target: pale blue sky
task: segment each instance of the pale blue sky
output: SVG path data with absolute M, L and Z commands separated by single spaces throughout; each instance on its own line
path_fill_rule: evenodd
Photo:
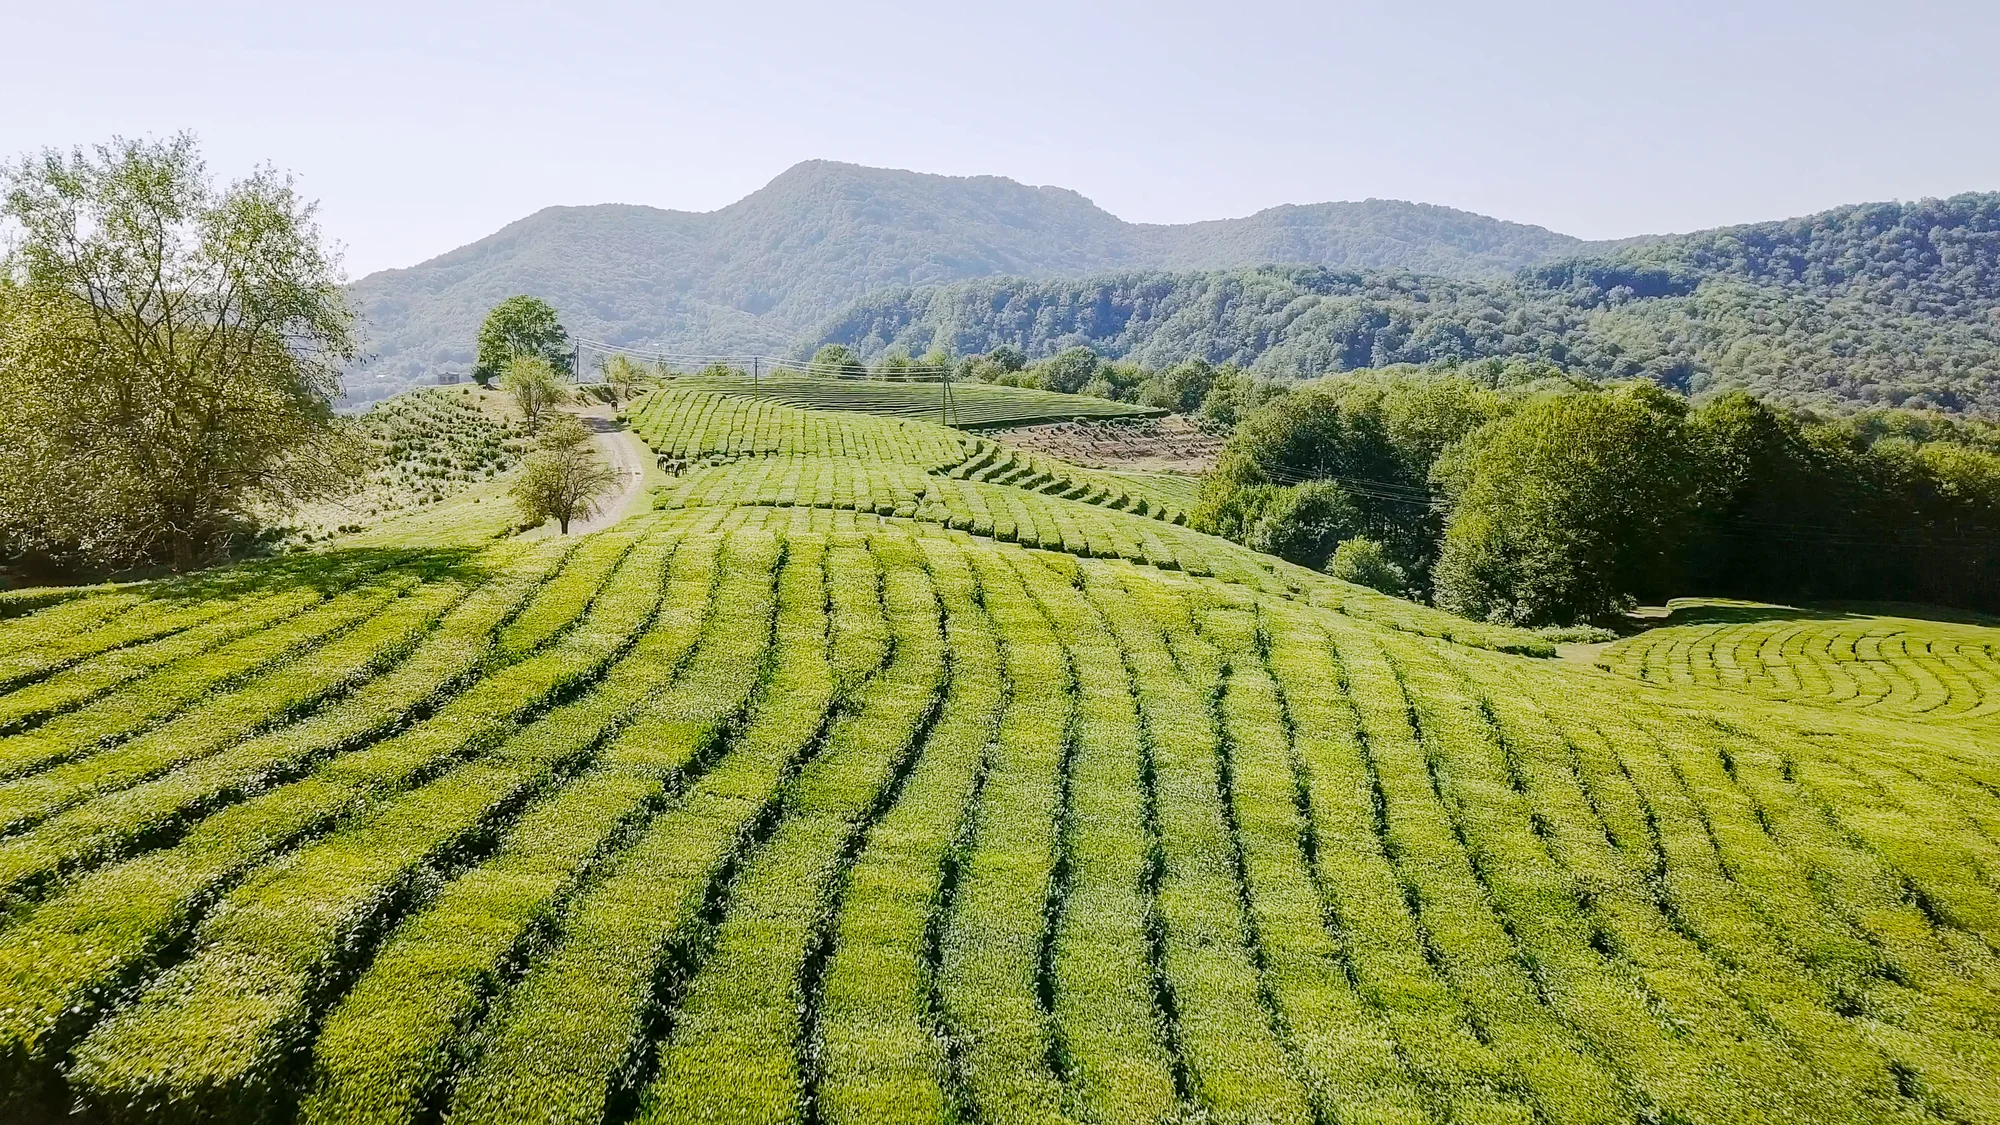
M 629 202 L 705 211 L 739 198 L 798 160 L 817 157 L 951 174 L 993 174 L 1074 188 L 1127 220 L 1169 222 L 1242 215 L 1276 203 L 1383 197 L 1437 202 L 1592 238 L 1669 231 L 1800 214 L 1845 202 L 2000 189 L 2000 2 L 1927 0 L 1892 3 L 1323 3 L 1238 0 L 1204 3 L 761 3 L 524 5 L 505 3 L 121 3 L 9 4 L 0 74 L 0 154 L 187 128 L 199 134 L 215 171 L 230 176 L 263 159 L 296 173 L 347 252 L 351 274 L 417 263 L 548 204 Z

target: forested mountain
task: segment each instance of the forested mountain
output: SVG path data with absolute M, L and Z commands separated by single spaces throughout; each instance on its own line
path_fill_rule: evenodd
M 1244 218 L 1176 226 L 1128 224 L 1071 190 L 1028 186 L 1000 177 L 951 177 L 813 161 L 797 165 L 745 199 L 714 212 L 694 213 L 624 205 L 546 208 L 479 241 L 414 267 L 373 274 L 352 286 L 371 358 L 347 379 L 352 397 L 373 399 L 424 377 L 437 365 L 469 363 L 479 318 L 498 301 L 520 292 L 541 296 L 560 310 L 572 331 L 588 338 L 688 352 L 781 350 L 846 303 L 883 286 L 919 286 L 978 278 L 1075 276 L 1115 269 L 1217 269 L 1278 262 L 1361 268 L 1394 267 L 1448 276 L 1495 276 L 1589 247 L 1572 237 L 1441 207 L 1381 200 L 1278 207 Z
M 1063 280 L 990 280 L 874 293 L 825 323 L 812 340 L 844 343 L 867 356 L 897 345 L 915 354 L 941 344 L 963 355 L 1009 343 L 1033 357 L 1076 345 L 1157 367 L 1195 356 L 1273 373 L 1311 375 L 1394 363 L 1515 356 L 1546 360 L 1597 377 L 1644 375 L 1688 391 L 1737 385 L 1791 403 L 1892 403 L 2000 413 L 2000 194 L 1966 194 L 1944 200 L 1851 206 L 1800 219 L 1720 229 L 1531 266 L 1504 280 L 1457 280 L 1408 272 L 1289 266 L 1206 272 L 1127 272 Z

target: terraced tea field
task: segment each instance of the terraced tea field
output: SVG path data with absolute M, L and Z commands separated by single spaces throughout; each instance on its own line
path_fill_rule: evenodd
M 721 393 L 674 387 L 646 396 L 629 411 L 634 431 L 683 476 L 657 496 L 660 507 L 764 505 L 822 507 L 922 518 L 982 536 L 1090 557 L 1117 557 L 1241 583 L 1284 596 L 1295 596 L 1414 632 L 1502 650 L 1554 654 L 1551 645 L 1521 631 L 1475 623 L 1359 587 L 1183 527 L 1183 494 L 1125 475 L 1082 469 L 929 422 L 806 409 Z
M 808 408 L 940 420 L 941 383 L 934 382 L 901 382 L 842 378 L 793 376 L 757 379 L 678 379 L 674 385 L 756 397 Z M 953 382 L 949 423 L 954 426 L 975 430 L 1079 419 L 1139 418 L 1162 416 L 1166 411 L 1087 396 L 969 382 Z
M 1606 651 L 1601 662 L 1609 669 L 1652 683 L 1717 687 L 1776 699 L 1843 706 L 1915 719 L 1981 719 L 2000 712 L 2000 628 L 1852 612 L 1803 610 L 1747 603 L 1695 602 L 1676 604 L 1672 624 L 1624 640 Z
M 674 391 L 635 406 L 635 429 L 686 470 L 659 508 L 582 539 L 331 549 L 170 582 L 0 595 L 0 1118 L 121 1122 L 1455 1123 L 2000 1122 L 2000 750 L 1978 726 L 1670 684 L 1501 651 L 1533 640 L 1228 552 L 1121 493 L 1062 495 L 953 473 L 1008 456 L 943 427 Z

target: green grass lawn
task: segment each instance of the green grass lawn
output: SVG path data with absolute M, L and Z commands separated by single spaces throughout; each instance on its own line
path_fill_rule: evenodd
M 486 484 L 324 549 L 186 578 L 0 602 L 0 1119 L 132 1122 L 1225 1122 L 1262 1123 L 1993 1122 L 2000 1106 L 2000 746 L 1977 717 L 1991 702 L 1992 628 L 1737 606 L 1687 613 L 1605 652 L 1606 670 L 1549 659 L 1540 640 L 1362 590 L 1186 529 L 1183 497 L 927 423 L 671 387 L 630 407 L 632 428 L 674 467 L 651 509 L 590 536 L 525 540 L 496 531 Z

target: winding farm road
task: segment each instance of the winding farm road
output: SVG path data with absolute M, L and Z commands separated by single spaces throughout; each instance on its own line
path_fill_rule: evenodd
M 572 535 L 588 534 L 614 525 L 633 513 L 645 499 L 644 483 L 650 452 L 638 437 L 607 417 L 598 417 L 595 412 L 584 412 L 581 419 L 596 432 L 595 442 L 619 478 L 616 490 L 599 504 L 595 514 L 572 523 L 570 531 Z

